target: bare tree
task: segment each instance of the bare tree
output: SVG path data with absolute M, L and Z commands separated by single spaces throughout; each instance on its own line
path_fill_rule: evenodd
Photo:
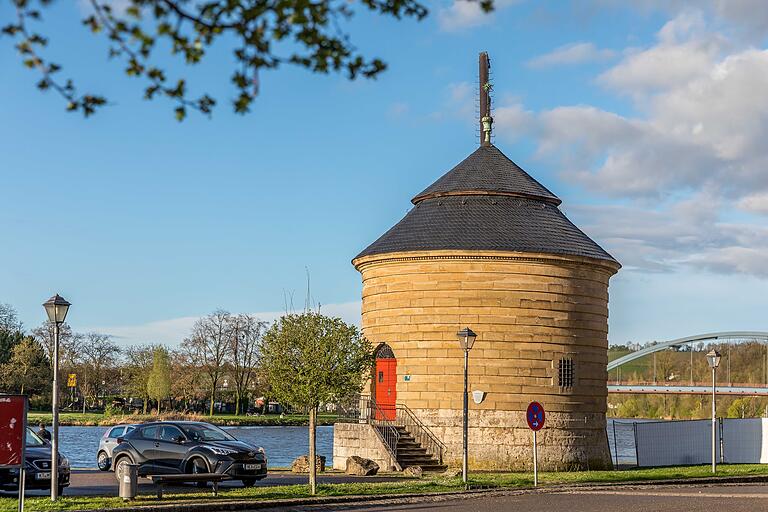
M 204 375 L 201 375 L 200 368 L 192 355 L 185 349 L 171 352 L 171 365 L 173 377 L 171 384 L 171 396 L 184 401 L 185 409 L 189 407 L 190 402 L 205 396 L 205 388 Z
M 0 303 L 0 330 L 11 332 L 22 330 L 22 325 L 18 318 L 16 310 L 11 305 Z
M 194 363 L 199 366 L 206 378 L 210 395 L 210 402 L 209 415 L 214 415 L 214 405 L 218 383 L 224 372 L 228 348 L 228 340 L 231 314 L 220 309 L 211 314 L 198 320 L 193 327 L 191 336 L 185 340 L 185 349 Z
M 247 397 L 248 390 L 255 378 L 261 340 L 266 327 L 267 323 L 259 320 L 252 316 L 245 314 L 230 318 L 230 325 L 228 341 L 229 362 L 232 368 L 232 375 L 235 382 L 236 406 L 235 412 L 238 416 L 242 411 L 243 403 Z
M 81 382 L 84 400 L 83 407 L 85 411 L 85 398 L 90 395 L 96 401 L 102 388 L 102 383 L 108 371 L 116 366 L 121 349 L 114 343 L 109 335 L 91 332 L 86 334 L 79 348 L 82 358 L 83 376 Z
M 74 333 L 68 324 L 65 323 L 60 325 L 59 348 L 59 365 L 60 369 L 66 369 L 74 367 L 79 363 L 81 354 L 80 347 L 83 338 L 82 334 Z M 55 337 L 54 333 L 55 327 L 51 321 L 46 321 L 32 331 L 33 338 L 41 345 L 52 366 L 53 361 Z

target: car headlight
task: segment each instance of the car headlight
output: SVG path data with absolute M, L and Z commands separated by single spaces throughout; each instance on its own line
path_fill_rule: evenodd
M 203 447 L 211 451 L 217 455 L 230 455 L 238 452 L 238 450 L 231 449 L 227 448 L 208 445 L 204 445 Z
M 60 467 L 64 468 L 68 468 L 70 467 L 70 463 L 67 457 L 66 456 L 62 456 L 60 460 Z

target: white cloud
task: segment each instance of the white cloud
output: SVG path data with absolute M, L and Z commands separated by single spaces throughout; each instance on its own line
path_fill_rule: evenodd
M 507 139 L 511 140 L 524 135 L 529 135 L 532 129 L 535 129 L 535 116 L 531 111 L 525 110 L 524 106 L 519 102 L 515 102 L 510 104 L 504 104 L 494 109 L 493 114 L 495 132 L 503 133 Z
M 98 4 L 109 6 L 114 14 L 121 15 L 125 13 L 126 9 L 132 5 L 132 0 L 98 0 Z M 87 15 L 94 13 L 93 5 L 91 0 L 78 0 L 77 5 L 82 14 Z
M 594 43 L 588 42 L 582 42 L 578 43 L 573 43 L 561 46 L 546 54 L 538 56 L 528 61 L 527 66 L 539 69 L 564 65 L 571 65 L 597 61 L 607 60 L 615 56 L 615 52 L 609 49 L 599 49 Z
M 762 193 L 749 194 L 738 201 L 737 206 L 744 211 L 755 213 L 768 215 L 768 192 L 760 192 Z
M 725 40 L 717 34 L 706 31 L 703 15 L 699 12 L 685 12 L 664 25 L 657 35 L 658 43 L 652 47 L 645 49 L 632 48 L 626 51 L 624 59 L 616 66 L 601 75 L 597 81 L 622 94 L 640 95 L 662 90 L 708 74 L 726 45 Z
M 533 113 L 517 102 L 498 110 L 502 117 L 496 126 L 498 136 L 513 138 L 524 128 L 537 142 L 536 157 L 554 162 L 565 178 L 586 188 L 594 197 L 609 201 L 607 205 L 567 209 L 576 213 L 575 220 L 629 268 L 638 268 L 648 271 L 665 271 L 685 266 L 710 271 L 768 277 L 768 228 L 763 228 L 760 215 L 768 214 L 768 107 L 768 96 L 760 93 L 768 88 L 768 50 L 757 49 L 713 29 L 701 14 L 685 10 L 660 28 L 653 46 L 625 51 L 621 61 L 600 76 L 597 83 L 634 100 L 635 115 L 621 115 L 589 105 L 562 106 Z M 741 211 L 738 222 L 725 222 L 736 207 Z
M 127 344 L 150 343 L 161 343 L 169 345 L 178 345 L 189 335 L 194 324 L 199 318 L 190 316 L 157 321 L 136 325 L 87 327 L 79 330 L 86 332 L 98 332 L 113 335 L 119 342 Z M 359 325 L 361 316 L 361 301 L 321 305 L 320 310 L 323 314 L 341 318 L 347 323 Z M 283 315 L 284 311 L 273 311 L 252 313 L 255 317 L 267 322 L 271 322 Z
M 387 111 L 387 116 L 392 119 L 400 118 L 408 114 L 410 110 L 409 105 L 404 102 L 393 102 L 389 107 Z
M 440 29 L 447 32 L 455 32 L 465 30 L 490 23 L 493 19 L 493 13 L 486 13 L 481 9 L 479 0 L 451 0 L 450 6 L 441 7 L 437 12 L 437 18 Z M 494 7 L 496 11 L 505 8 L 518 2 L 520 0 L 495 0 Z

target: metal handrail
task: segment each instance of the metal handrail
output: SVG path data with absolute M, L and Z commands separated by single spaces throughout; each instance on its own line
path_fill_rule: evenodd
M 443 464 L 443 455 L 447 448 L 445 444 L 437 438 L 437 437 L 413 412 L 406 404 L 396 404 L 396 419 L 403 419 L 397 423 L 401 423 L 427 451 L 437 457 L 440 463 Z M 405 419 L 398 413 L 402 411 L 405 415 Z
M 441 465 L 447 447 L 415 414 L 406 404 L 395 404 L 393 410 L 384 411 L 369 395 L 359 395 L 353 399 L 352 404 L 345 407 L 340 404 L 337 422 L 367 423 L 371 425 L 390 453 L 397 464 L 397 447 L 401 436 L 397 429 L 399 427 L 405 428 L 419 443 L 430 454 L 438 459 Z M 395 415 L 395 420 L 387 419 L 387 412 L 391 415 L 393 411 Z
M 400 469 L 397 459 L 397 448 L 399 441 L 400 435 L 394 422 L 386 419 L 384 411 L 368 396 L 362 395 L 353 399 L 352 404 L 347 406 L 339 405 L 340 412 L 337 418 L 337 422 L 366 423 L 370 425 L 384 445 L 392 458 L 394 466 Z

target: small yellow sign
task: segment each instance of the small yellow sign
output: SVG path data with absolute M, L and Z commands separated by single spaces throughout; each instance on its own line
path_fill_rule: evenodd
M 77 386 L 77 378 L 76 374 L 68 374 L 68 382 L 67 386 L 73 388 Z

